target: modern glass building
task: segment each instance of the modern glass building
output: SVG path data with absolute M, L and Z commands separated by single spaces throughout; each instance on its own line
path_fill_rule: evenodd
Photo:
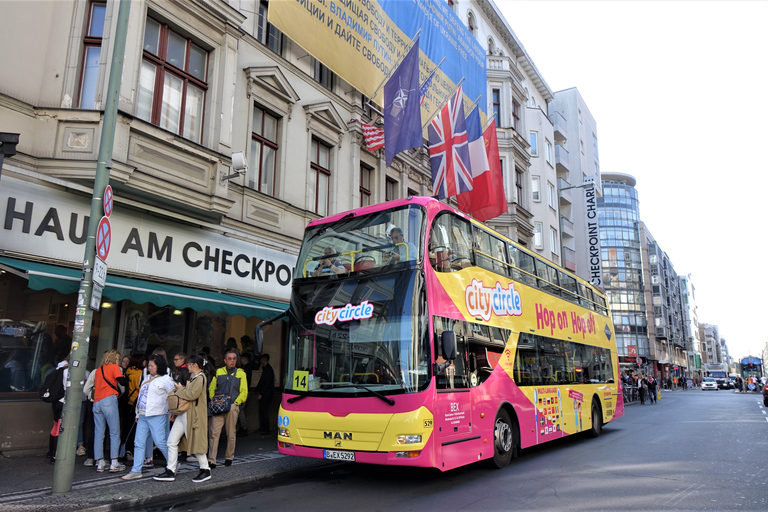
M 603 196 L 597 200 L 600 230 L 603 279 L 603 285 L 608 296 L 616 332 L 616 342 L 621 364 L 634 366 L 635 360 L 630 361 L 629 356 L 642 358 L 642 363 L 647 364 L 650 355 L 642 268 L 639 205 L 635 178 L 627 174 L 603 172 L 601 177 Z M 636 352 L 629 349 L 636 346 Z

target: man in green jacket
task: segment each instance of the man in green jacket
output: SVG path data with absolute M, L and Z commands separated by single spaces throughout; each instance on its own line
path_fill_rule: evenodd
M 237 423 L 240 407 L 246 401 L 248 393 L 247 379 L 244 370 L 235 367 L 239 358 L 236 350 L 230 348 L 225 355 L 225 366 L 218 369 L 209 386 L 209 396 L 212 400 L 215 395 L 228 394 L 232 404 L 230 409 L 227 413 L 211 416 L 212 426 L 208 457 L 209 464 L 212 469 L 216 467 L 216 459 L 221 431 L 224 426 L 227 437 L 227 446 L 225 454 L 225 466 L 230 466 L 233 460 L 236 442 Z

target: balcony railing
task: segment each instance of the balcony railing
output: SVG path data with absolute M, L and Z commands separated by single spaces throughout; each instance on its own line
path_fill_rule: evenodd
M 553 112 L 549 117 L 550 121 L 553 125 L 555 142 L 558 143 L 565 142 L 567 139 L 567 124 L 566 120 L 560 112 Z
M 555 144 L 555 156 L 556 168 L 557 172 L 569 172 L 570 168 L 570 163 L 569 152 L 565 148 L 565 147 L 559 144 Z

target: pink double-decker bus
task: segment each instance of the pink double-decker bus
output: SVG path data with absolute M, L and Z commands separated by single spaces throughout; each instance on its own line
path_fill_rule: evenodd
M 353 210 L 309 223 L 294 275 L 291 302 L 287 311 L 288 335 L 284 390 L 278 421 L 278 452 L 296 456 L 376 464 L 433 467 L 445 470 L 486 459 L 503 468 L 522 448 L 580 433 L 599 435 L 604 424 L 623 415 L 614 330 L 604 295 L 590 284 L 439 201 L 425 197 L 415 197 Z

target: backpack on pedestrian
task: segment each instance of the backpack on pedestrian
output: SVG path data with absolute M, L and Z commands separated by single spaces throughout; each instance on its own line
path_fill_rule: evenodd
M 63 382 L 63 374 L 64 368 L 59 368 L 51 371 L 47 374 L 39 391 L 41 400 L 47 403 L 52 403 L 61 400 L 65 395 L 65 390 Z

